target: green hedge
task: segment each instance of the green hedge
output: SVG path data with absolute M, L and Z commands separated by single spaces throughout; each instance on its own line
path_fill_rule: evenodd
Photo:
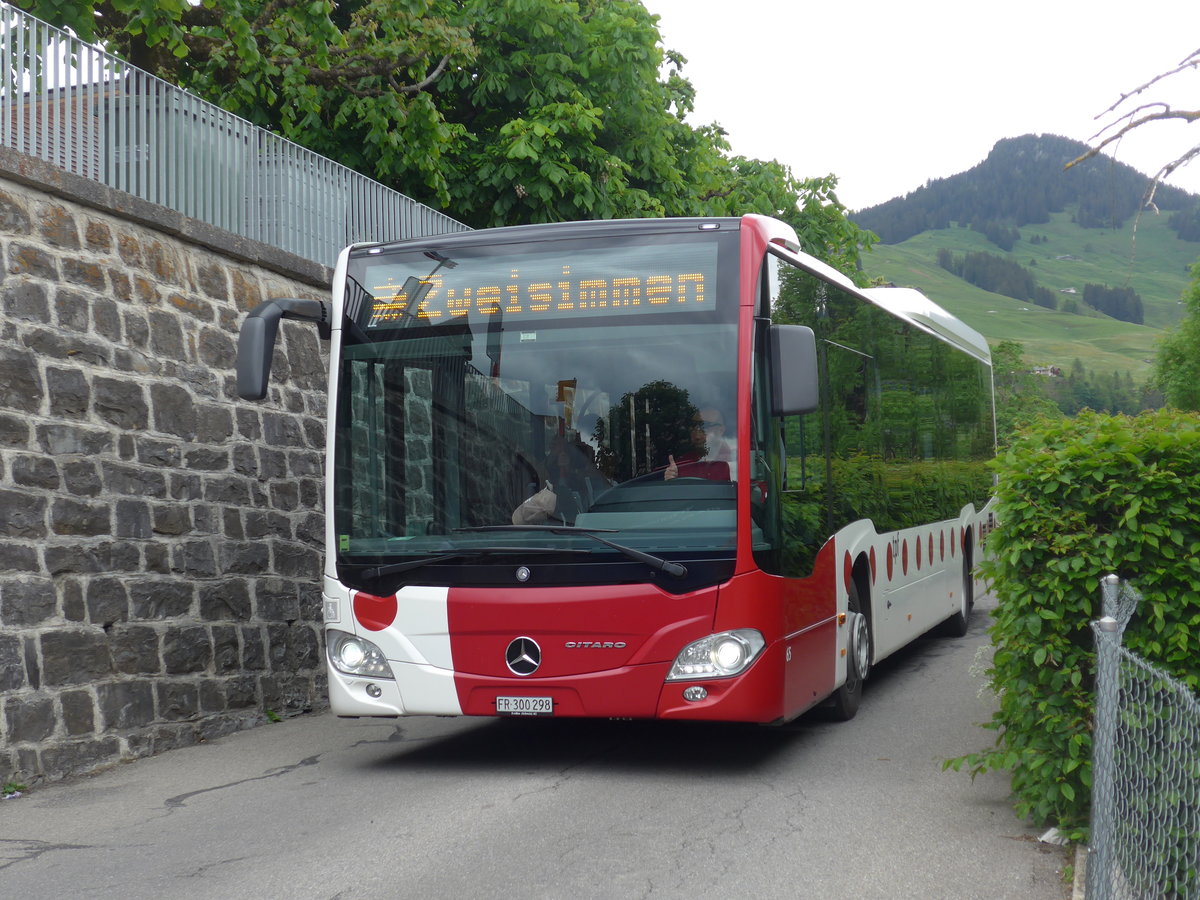
M 1124 634 L 1124 645 L 1197 689 L 1200 685 L 1200 415 L 1158 410 L 1132 418 L 1085 412 L 1075 419 L 1040 423 L 1022 434 L 996 463 L 998 529 L 988 537 L 988 558 L 981 566 L 999 601 L 990 630 L 994 645 L 993 663 L 988 672 L 1000 706 L 986 727 L 998 732 L 993 749 L 947 761 L 947 767 L 1010 770 L 1017 813 L 1041 825 L 1057 825 L 1075 840 L 1086 836 L 1090 803 L 1093 696 L 1095 657 L 1090 622 L 1101 615 L 1100 577 L 1112 572 L 1130 581 L 1145 597 Z

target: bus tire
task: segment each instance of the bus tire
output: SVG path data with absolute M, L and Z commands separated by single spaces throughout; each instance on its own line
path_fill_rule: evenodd
M 856 580 L 852 580 L 849 588 L 847 622 L 850 628 L 847 641 L 846 681 L 832 695 L 832 713 L 837 720 L 848 721 L 856 715 L 861 701 L 864 682 L 870 673 L 873 650 L 870 625 L 867 617 L 863 613 Z
M 959 610 L 946 623 L 945 630 L 948 635 L 954 637 L 963 637 L 968 633 L 971 613 L 974 605 L 974 578 L 972 554 L 969 547 L 964 548 L 963 559 L 962 585 Z

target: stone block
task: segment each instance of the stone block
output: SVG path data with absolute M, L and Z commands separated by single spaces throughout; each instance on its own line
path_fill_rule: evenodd
M 56 290 L 54 307 L 56 315 L 57 325 L 60 329 L 84 333 L 88 332 L 90 328 L 90 297 L 78 291 L 68 289 L 61 286 Z
M 167 479 L 164 473 L 156 469 L 150 469 L 140 466 L 106 461 L 101 464 L 101 469 L 104 487 L 111 494 L 148 498 L 165 498 L 168 492 Z
M 212 629 L 213 655 L 213 667 L 215 672 L 220 675 L 227 675 L 238 671 L 240 664 L 240 648 L 237 627 L 230 625 L 214 625 Z
M 191 470 L 218 472 L 224 471 L 229 468 L 230 459 L 228 450 L 220 448 L 204 447 L 199 447 L 186 452 L 184 460 L 186 467 Z
M 179 318 L 172 313 L 162 310 L 152 310 L 148 317 L 150 332 L 150 349 L 157 357 L 178 362 L 185 359 L 185 349 L 184 334 Z
M 39 444 L 45 452 L 55 456 L 77 455 L 82 456 L 98 456 L 113 451 L 113 437 L 111 432 L 93 429 L 67 424 L 38 425 L 37 432 Z
M 67 734 L 73 737 L 94 733 L 96 726 L 95 705 L 91 694 L 85 690 L 63 692 L 60 699 L 63 717 L 63 724 Z
M 305 440 L 303 430 L 295 416 L 268 412 L 263 413 L 263 438 L 269 445 L 277 447 L 305 447 Z
M 28 235 L 33 227 L 29 211 L 24 199 L 4 191 L 0 191 L 0 231 L 18 235 Z
M 50 307 L 44 286 L 40 283 L 27 280 L 11 281 L 3 291 L 3 308 L 9 320 L 21 320 L 47 324 L 51 323 Z
M 0 413 L 0 446 L 25 448 L 29 441 L 29 424 L 25 417 Z
M 124 580 L 116 577 L 100 577 L 91 579 L 86 589 L 85 596 L 89 619 L 92 624 L 108 626 L 114 623 L 127 621 L 129 616 L 129 600 Z
M 54 460 L 42 455 L 20 455 L 12 458 L 10 470 L 12 480 L 17 486 L 40 488 L 46 490 L 55 490 L 59 487 L 60 479 L 57 466 Z
M 10 346 L 0 346 L 0 385 L 4 385 L 3 404 L 10 409 L 34 414 L 39 411 L 44 393 L 43 385 L 39 376 L 39 358 L 35 353 Z
M 98 536 L 112 533 L 111 520 L 111 508 L 108 503 L 64 498 L 56 499 L 51 508 L 50 519 L 52 532 L 59 535 L 86 536 Z
M 107 731 L 115 729 L 121 730 L 140 727 L 153 722 L 155 718 L 153 682 L 146 679 L 102 683 L 96 686 L 97 706 L 99 710 L 103 729 Z
M 115 737 L 111 736 L 55 744 L 42 749 L 39 754 L 41 774 L 50 779 L 57 779 L 70 775 L 83 774 L 112 763 L 121 758 L 120 741 Z
M 94 251 L 105 253 L 112 252 L 112 234 L 108 224 L 93 219 L 87 221 L 84 237 L 87 248 Z
M 258 678 L 253 675 L 243 674 L 226 679 L 224 690 L 227 708 L 232 709 L 253 709 L 259 706 Z
M 114 534 L 119 537 L 135 539 L 148 539 L 154 536 L 149 505 L 142 500 L 117 500 L 115 507 L 114 516 L 115 523 Z
M 198 688 L 197 683 L 165 680 L 155 682 L 155 691 L 157 700 L 158 718 L 168 722 L 194 719 L 199 715 L 200 709 Z
M 242 656 L 242 667 L 246 670 L 253 671 L 265 669 L 267 660 L 265 637 L 262 626 L 255 625 L 242 627 L 241 632 Z
M 39 327 L 26 331 L 22 336 L 22 343 L 41 358 L 84 363 L 99 366 L 107 366 L 110 361 L 110 350 L 108 345 L 83 334 L 64 332 Z
M 96 333 L 114 343 L 120 343 L 122 339 L 121 319 L 117 303 L 105 296 L 92 300 L 92 316 Z
M 86 378 L 80 370 L 46 367 L 46 385 L 50 401 L 50 413 L 56 417 L 81 418 L 87 415 L 91 400 L 90 388 Z
M 106 634 L 98 629 L 63 628 L 44 632 L 39 635 L 44 683 L 50 686 L 85 684 L 109 677 L 113 672 L 113 664 Z
M 12 634 L 0 634 L 0 693 L 15 691 L 25 687 L 27 683 L 21 639 L 17 636 Z
M 196 440 L 201 443 L 216 444 L 221 444 L 232 437 L 234 429 L 233 415 L 231 410 L 227 407 L 210 404 L 196 404 L 196 413 L 197 429 Z
M 26 542 L 8 541 L 0 541 L 0 571 L 27 573 L 36 572 L 41 570 L 40 560 L 37 547 Z
M 78 496 L 86 496 L 93 497 L 99 495 L 103 488 L 98 469 L 95 463 L 91 460 L 76 459 L 63 462 L 62 471 L 66 487 L 69 492 Z
M 227 541 L 221 545 L 221 571 L 225 574 L 242 574 L 255 575 L 271 570 L 271 561 L 268 547 L 261 542 Z
M 27 635 L 22 638 L 22 655 L 28 686 L 35 690 L 41 689 L 43 683 L 41 665 L 38 651 L 39 643 L 36 635 Z
M 43 741 L 51 737 L 56 730 L 57 722 L 52 698 L 46 694 L 22 695 L 10 695 L 5 703 L 5 722 L 8 741 L 12 743 L 33 743 Z
M 44 205 L 38 212 L 38 224 L 40 236 L 50 245 L 59 249 L 76 250 L 81 248 L 78 225 L 72 212 L 66 207 L 58 203 Z
M 117 626 L 110 633 L 110 645 L 114 667 L 118 672 L 128 675 L 156 675 L 161 673 L 162 669 L 159 635 L 156 629 L 149 625 L 136 625 Z
M 47 579 L 36 578 L 32 579 L 6 579 L 0 583 L 0 622 L 6 625 L 27 627 L 41 625 L 54 618 L 58 612 L 57 593 L 54 583 Z
M 249 584 L 244 578 L 226 577 L 215 582 L 200 585 L 198 589 L 199 595 L 200 618 L 211 621 L 249 621 L 251 614 L 251 604 Z
M 207 540 L 193 540 L 182 543 L 174 548 L 172 568 L 186 576 L 204 578 L 213 577 L 219 574 L 216 557 L 212 543 Z
M 188 578 L 154 578 L 134 581 L 128 585 L 130 596 L 132 619 L 137 620 L 155 620 L 181 617 L 191 615 L 196 585 Z
M 185 534 L 191 531 L 192 527 L 190 507 L 179 504 L 155 504 L 152 510 L 152 523 L 153 533 L 171 536 L 177 536 Z
M 222 681 L 215 679 L 204 679 L 198 683 L 199 701 L 199 708 L 202 713 L 211 714 L 225 711 L 229 707 Z
M 163 433 L 172 434 L 190 441 L 195 438 L 197 423 L 194 402 L 190 393 L 185 389 L 177 385 L 167 384 L 153 384 L 150 389 L 155 429 Z
M 40 246 L 13 241 L 8 246 L 8 270 L 9 274 L 17 275 L 26 274 L 44 280 L 57 282 L 59 278 L 56 257 Z
M 321 554 L 310 545 L 290 541 L 270 540 L 272 565 L 270 570 L 281 576 L 315 581 L 321 574 Z
M 149 410 L 142 385 L 133 380 L 96 377 L 93 381 L 93 409 L 98 417 L 119 429 L 140 431 L 147 429 L 149 418 Z
M 205 626 L 184 626 L 169 629 L 164 633 L 162 655 L 165 673 L 170 674 L 190 674 L 208 671 L 213 661 L 213 649 L 211 635 Z
M 43 551 L 44 563 L 50 575 L 55 576 L 69 573 L 134 572 L 141 568 L 141 555 L 137 546 L 127 542 L 105 542 L 105 543 L 81 545 L 77 543 L 67 546 L 46 546 Z
M 173 468 L 179 465 L 182 455 L 178 442 L 158 440 L 139 435 L 135 440 L 137 460 L 144 465 Z
M 0 508 L 6 511 L 0 519 L 0 535 L 15 538 L 30 538 L 35 539 L 44 537 L 49 533 L 46 525 L 47 503 L 46 498 L 21 491 L 7 490 L 0 489 Z

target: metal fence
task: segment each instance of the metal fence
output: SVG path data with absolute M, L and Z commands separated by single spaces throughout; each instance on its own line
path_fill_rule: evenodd
M 1140 598 L 1128 584 L 1121 585 L 1115 575 L 1104 578 L 1104 617 L 1092 624 L 1097 650 L 1097 669 L 1090 852 L 1087 861 L 1086 894 L 1089 900 L 1197 900 L 1200 896 L 1200 703 L 1185 685 L 1120 646 L 1123 632 Z
M 356 241 L 383 240 L 467 230 L 466 226 L 368 178 L 249 123 L 21 11 L 0 2 L 0 143 L 80 176 L 129 193 L 201 221 L 331 267 L 342 247 Z

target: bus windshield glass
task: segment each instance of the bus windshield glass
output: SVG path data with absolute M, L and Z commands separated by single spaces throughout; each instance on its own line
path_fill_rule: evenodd
M 664 558 L 727 558 L 733 556 L 736 520 L 737 232 L 699 232 L 698 230 L 500 243 L 473 238 L 354 251 L 348 266 L 338 377 L 333 510 L 339 563 L 381 566 L 449 555 L 511 565 L 498 548 L 586 552 L 589 562 L 620 558 L 616 550 L 573 529 L 585 529 L 627 547 Z

